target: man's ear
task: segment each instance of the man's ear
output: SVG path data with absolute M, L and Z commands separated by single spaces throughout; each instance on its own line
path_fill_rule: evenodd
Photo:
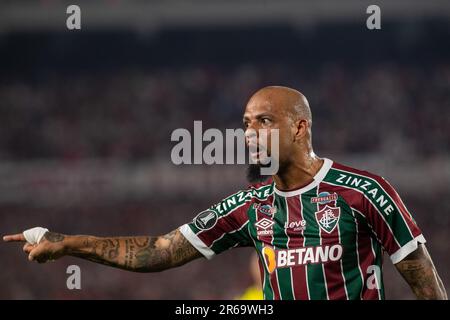
M 299 119 L 294 122 L 293 129 L 294 137 L 294 141 L 296 141 L 302 138 L 306 135 L 308 128 L 309 125 L 307 120 L 303 119 Z

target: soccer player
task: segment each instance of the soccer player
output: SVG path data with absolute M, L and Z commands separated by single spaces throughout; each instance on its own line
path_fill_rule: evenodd
M 247 246 L 253 246 L 258 253 L 264 299 L 385 299 L 382 275 L 382 258 L 385 250 L 418 299 L 447 299 L 446 291 L 425 246 L 424 236 L 394 188 L 383 178 L 368 172 L 355 169 L 315 155 L 312 146 L 312 115 L 306 98 L 299 92 L 290 88 L 273 86 L 261 89 L 253 95 L 247 104 L 243 119 L 246 133 L 262 129 L 279 129 L 279 169 L 276 174 L 262 182 L 252 183 L 249 187 L 234 194 L 196 216 L 193 221 L 165 235 L 159 236 L 101 237 L 79 235 L 73 236 L 47 232 L 36 241 L 23 245 L 28 258 L 41 263 L 67 255 L 75 256 L 102 264 L 137 272 L 155 272 L 179 266 L 201 257 L 209 259 L 229 248 Z M 258 134 L 248 134 L 247 145 L 258 147 L 259 152 L 251 154 L 256 159 L 265 147 L 270 155 L 271 145 L 261 143 Z M 5 241 L 26 241 L 26 233 L 4 236 Z M 262 165 L 254 164 L 250 166 L 250 177 L 255 181 Z

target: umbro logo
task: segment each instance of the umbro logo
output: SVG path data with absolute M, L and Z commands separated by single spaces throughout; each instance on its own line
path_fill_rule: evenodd
M 255 227 L 257 228 L 257 234 L 258 236 L 263 235 L 272 235 L 273 233 L 273 231 L 271 227 L 273 226 L 275 222 L 266 218 L 263 218 L 255 223 Z
M 257 227 L 265 230 L 272 226 L 273 226 L 274 223 L 275 222 L 266 218 L 264 218 L 255 223 L 256 228 Z

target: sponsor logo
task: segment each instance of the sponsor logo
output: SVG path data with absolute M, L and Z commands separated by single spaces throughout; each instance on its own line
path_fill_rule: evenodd
M 277 268 L 286 268 L 310 264 L 325 263 L 331 261 L 337 261 L 341 259 L 343 251 L 343 247 L 339 244 L 329 245 L 311 247 L 306 247 L 294 249 L 283 249 L 277 250 L 270 247 L 264 247 L 262 250 L 265 266 L 269 273 L 271 273 Z
M 256 210 L 262 214 L 271 217 L 277 212 L 277 208 L 273 206 L 266 204 L 255 203 L 253 206 L 255 210 Z
M 321 229 L 327 232 L 327 233 L 331 233 L 334 230 L 338 223 L 340 216 L 340 208 L 338 207 L 331 207 L 327 205 L 321 210 L 316 212 L 315 215 L 317 221 Z
M 275 250 L 270 247 L 264 247 L 262 250 L 263 255 L 264 259 L 265 266 L 269 273 L 272 273 L 276 268 L 276 261 Z
M 253 189 L 241 191 L 218 203 L 210 207 L 220 215 L 225 214 L 229 211 L 246 202 L 251 201 L 254 197 L 258 200 L 263 201 L 269 197 L 271 193 L 271 189 L 270 185 L 268 186 L 263 186 L 257 189 Z M 257 204 L 255 204 L 255 210 Z
M 194 223 L 197 228 L 201 230 L 208 230 L 215 226 L 217 222 L 217 213 L 211 210 L 207 210 L 198 214 L 194 219 Z
M 299 221 L 294 221 L 288 222 L 286 221 L 284 225 L 284 229 L 292 229 L 292 231 L 302 231 L 306 229 L 306 220 L 297 220 Z
M 338 178 L 334 181 L 340 185 L 347 185 L 354 188 L 359 190 L 365 194 L 369 199 L 374 206 L 375 206 L 387 216 L 394 212 L 395 203 L 393 202 L 391 198 L 382 188 L 378 188 L 378 183 L 375 181 L 370 181 L 362 177 L 344 174 L 340 173 Z
M 320 192 L 317 197 L 312 197 L 310 201 L 312 203 L 325 204 L 336 201 L 338 199 L 338 195 L 335 193 L 331 194 L 328 192 Z
M 275 222 L 266 218 L 264 218 L 255 223 L 255 225 L 258 229 L 257 234 L 258 236 L 263 235 L 271 235 L 273 234 L 273 230 L 271 228 L 274 224 Z

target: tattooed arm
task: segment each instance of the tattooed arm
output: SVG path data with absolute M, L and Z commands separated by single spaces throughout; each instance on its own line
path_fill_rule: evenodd
M 41 263 L 58 258 L 65 255 L 69 255 L 81 258 L 98 263 L 131 271 L 138 272 L 155 272 L 179 266 L 202 256 L 186 239 L 178 229 L 163 236 L 109 237 L 104 238 L 91 236 L 68 236 L 51 232 L 47 232 L 44 236 L 43 240 L 37 245 L 25 244 L 24 251 L 29 254 L 29 259 L 37 261 Z M 5 237 L 5 241 L 25 241 L 22 234 Z
M 442 282 L 437 272 L 430 256 L 424 244 L 420 244 L 418 248 L 404 259 L 395 265 L 397 269 L 410 286 L 414 293 L 418 299 L 447 299 L 447 294 Z

